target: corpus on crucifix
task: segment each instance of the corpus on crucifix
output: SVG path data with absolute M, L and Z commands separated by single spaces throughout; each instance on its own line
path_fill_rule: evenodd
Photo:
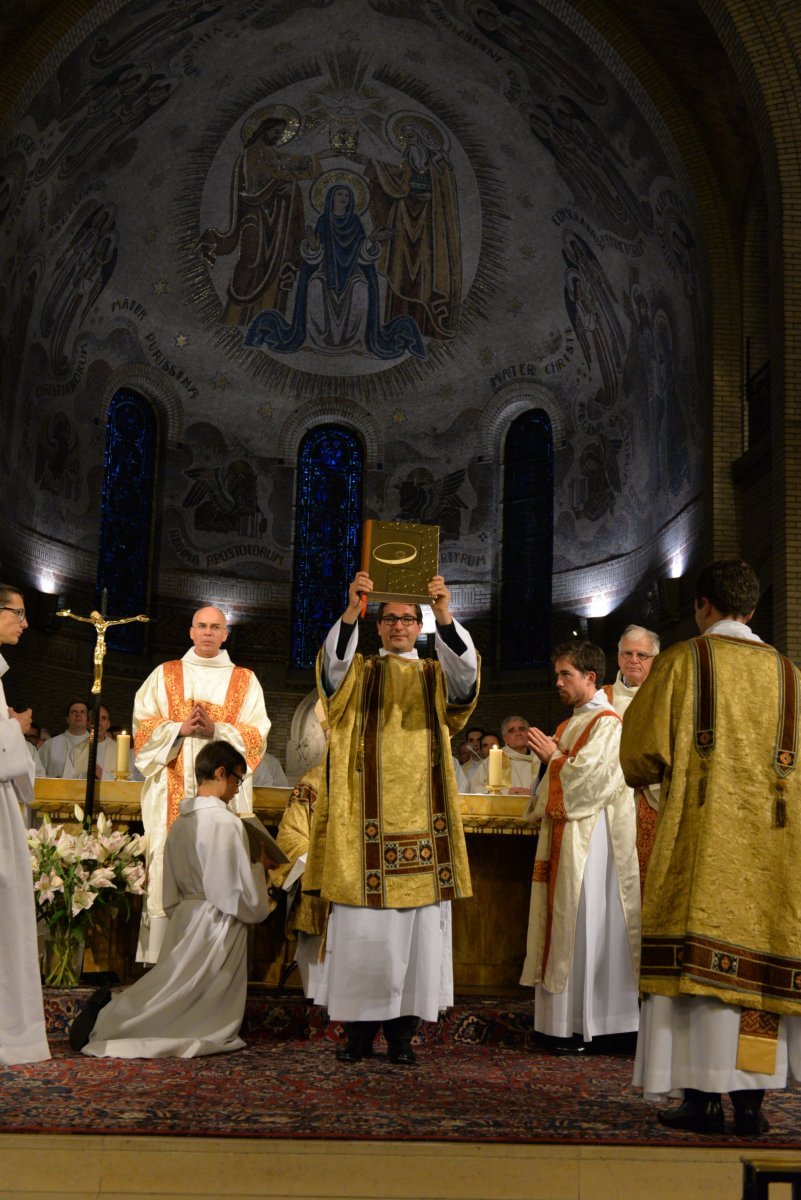
M 108 619 L 105 614 L 107 596 L 105 588 L 102 595 L 101 611 L 92 610 L 88 617 L 75 614 L 69 609 L 59 610 L 55 615 L 94 625 L 96 636 L 93 658 L 94 674 L 91 690 L 92 700 L 92 710 L 91 723 L 92 734 L 87 771 L 87 781 L 84 811 L 87 823 L 91 823 L 93 813 L 99 719 L 99 712 L 101 703 L 103 664 L 107 648 L 105 637 L 107 629 L 113 626 L 137 622 L 149 622 L 150 618 L 143 614 L 122 618 Z

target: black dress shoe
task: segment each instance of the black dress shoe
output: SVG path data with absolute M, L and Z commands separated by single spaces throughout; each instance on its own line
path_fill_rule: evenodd
M 550 1053 L 556 1056 L 575 1056 L 587 1053 L 587 1044 L 581 1038 L 575 1037 L 570 1039 L 554 1038 L 548 1038 L 545 1047 Z
M 748 1089 L 746 1090 L 734 1090 L 730 1094 L 734 1110 L 735 1126 L 735 1135 L 743 1137 L 757 1137 L 769 1130 L 770 1126 L 768 1120 L 761 1111 L 761 1107 L 764 1096 L 764 1089 Z
M 97 1020 L 100 1010 L 108 1004 L 112 998 L 111 990 L 105 986 L 96 990 L 89 998 L 83 1008 L 72 1022 L 69 1031 L 69 1040 L 71 1048 L 75 1051 L 81 1051 L 89 1040 Z
M 704 1134 L 722 1134 L 725 1128 L 724 1117 L 720 1095 L 698 1091 L 694 1089 L 685 1089 L 683 1103 L 672 1109 L 660 1110 L 657 1115 L 659 1122 L 669 1128 Z
M 736 1136 L 745 1137 L 757 1137 L 769 1131 L 770 1123 L 763 1113 L 758 1109 L 744 1109 L 735 1112 L 734 1127 Z
M 336 1057 L 337 1061 L 348 1063 L 355 1063 L 360 1061 L 365 1058 L 372 1058 L 373 1054 L 373 1049 L 372 1042 L 366 1044 L 361 1038 L 348 1038 L 347 1042 L 343 1045 L 339 1046 L 336 1051 Z
M 417 1056 L 408 1043 L 390 1043 L 388 1046 L 387 1056 L 389 1061 L 394 1064 L 411 1066 L 415 1064 L 417 1060 Z

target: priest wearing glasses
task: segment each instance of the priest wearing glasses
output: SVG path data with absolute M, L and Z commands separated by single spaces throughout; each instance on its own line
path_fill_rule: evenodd
M 380 653 L 368 657 L 356 651 L 362 599 L 375 586 L 367 573 L 360 570 L 349 587 L 347 607 L 327 637 L 318 657 L 318 687 L 330 732 L 325 776 L 316 804 L 303 890 L 332 902 L 321 981 L 314 998 L 346 1029 L 347 1039 L 337 1051 L 338 1060 L 349 1063 L 372 1057 L 374 1037 L 383 1023 L 389 1061 L 410 1066 L 416 1061 L 411 1042 L 420 1020 L 435 1021 L 441 1009 L 452 1003 L 451 900 L 471 896 L 469 871 L 449 738 L 465 727 L 475 706 L 479 681 L 479 659 L 470 635 L 450 612 L 451 595 L 441 575 L 427 584 L 436 625 L 436 659 L 419 659 L 415 645 L 423 630 L 420 605 L 395 602 L 381 603 L 377 616 Z
M 660 651 L 660 639 L 657 633 L 636 624 L 630 624 L 623 630 L 618 645 L 618 672 L 614 683 L 605 685 L 603 689 L 611 705 L 622 718 L 630 703 L 649 674 L 653 661 Z M 642 896 L 653 844 L 660 793 L 659 783 L 635 789 L 637 836 L 636 844 L 640 873 L 640 888 Z

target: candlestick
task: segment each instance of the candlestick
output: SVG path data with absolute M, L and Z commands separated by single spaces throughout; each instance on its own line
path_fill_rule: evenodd
M 116 772 L 119 774 L 129 775 L 129 769 L 130 735 L 123 731 L 117 736 L 116 743 Z
M 503 758 L 503 752 L 501 748 L 497 747 L 492 747 L 489 752 L 488 775 L 488 784 L 491 791 L 499 792 L 502 786 Z

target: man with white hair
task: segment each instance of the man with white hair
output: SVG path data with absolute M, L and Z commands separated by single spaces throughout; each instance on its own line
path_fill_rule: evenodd
M 658 634 L 639 625 L 630 624 L 623 630 L 618 645 L 618 672 L 614 683 L 605 685 L 603 689 L 614 710 L 623 717 L 630 703 L 649 674 L 653 661 L 660 651 L 660 640 Z M 640 870 L 641 895 L 644 889 L 647 870 L 653 844 L 659 801 L 659 784 L 634 789 L 637 819 L 637 852 Z
M 249 773 L 232 805 L 238 811 L 252 811 L 252 772 L 263 757 L 269 724 L 262 689 L 253 671 L 234 665 L 222 647 L 229 633 L 224 612 L 210 605 L 195 612 L 189 634 L 193 645 L 181 659 L 161 664 L 145 681 L 135 696 L 133 721 L 135 764 L 144 776 L 141 795 L 142 818 L 147 835 L 148 894 L 137 947 L 137 961 L 156 963 L 168 922 L 162 903 L 162 861 L 167 833 L 177 815 L 182 799 L 196 795 L 194 763 L 199 751 L 211 740 L 227 741 L 246 757 Z
M 540 760 L 529 750 L 527 738 L 530 723 L 520 715 L 510 715 L 503 720 L 500 731 L 503 742 L 502 781 L 502 790 L 508 794 L 528 795 L 539 774 Z M 468 777 L 470 792 L 475 793 L 487 792 L 489 784 L 489 752 L 487 757 L 481 761 Z

